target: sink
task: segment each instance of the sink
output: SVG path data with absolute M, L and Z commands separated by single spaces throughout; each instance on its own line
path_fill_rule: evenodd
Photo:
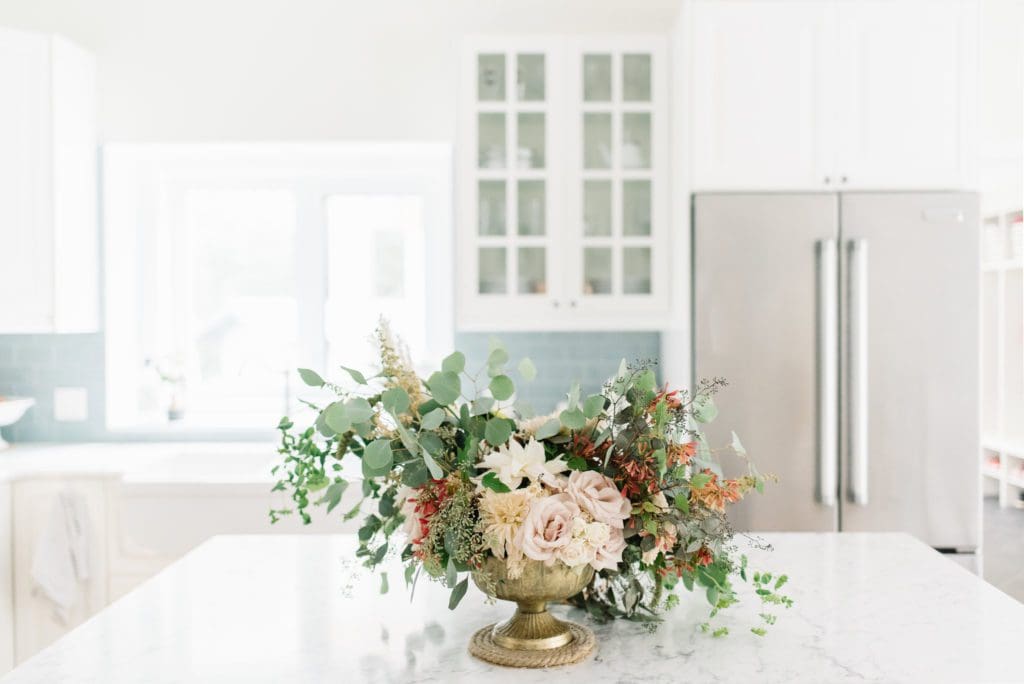
M 24 397 L 0 397 L 0 427 L 12 425 L 22 418 L 26 411 L 35 404 L 35 399 Z M 9 445 L 0 435 L 0 450 L 6 449 Z

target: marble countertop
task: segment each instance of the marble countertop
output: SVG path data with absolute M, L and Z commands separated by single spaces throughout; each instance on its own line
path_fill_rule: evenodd
M 11 481 L 33 477 L 109 476 L 137 484 L 214 484 L 221 483 L 240 484 L 253 483 L 263 485 L 273 482 L 270 467 L 279 460 L 275 444 L 254 442 L 228 443 L 180 442 L 139 443 L 70 443 L 66 444 L 34 443 L 17 444 L 0 452 L 0 481 Z
M 723 612 L 714 623 L 731 629 L 728 637 L 714 638 L 697 630 L 709 608 L 702 596 L 685 594 L 681 603 L 653 633 L 636 623 L 593 624 L 582 612 L 560 605 L 552 610 L 591 625 L 598 636 L 598 650 L 594 659 L 553 672 L 503 669 L 471 658 L 466 648 L 473 630 L 511 614 L 511 603 L 490 604 L 473 588 L 454 613 L 447 609 L 448 591 L 422 579 L 411 602 L 397 561 L 389 572 L 391 593 L 379 595 L 380 578 L 352 564 L 352 536 L 217 536 L 9 674 L 2 682 L 441 682 L 659 682 L 1020 681 L 1024 671 L 1019 655 L 1024 639 L 1024 606 L 906 534 L 764 534 L 775 550 L 747 550 L 752 567 L 790 574 L 788 593 L 796 602 L 762 638 L 748 631 L 758 623 L 759 601 L 745 588 L 742 602 Z

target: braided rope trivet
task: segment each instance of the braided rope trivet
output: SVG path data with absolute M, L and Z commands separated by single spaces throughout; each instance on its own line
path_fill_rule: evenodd
M 503 647 L 493 642 L 493 624 L 478 630 L 473 636 L 469 645 L 469 651 L 471 655 L 494 664 L 511 667 L 530 668 L 540 668 L 579 663 L 594 652 L 596 644 L 595 634 L 588 628 L 574 623 L 568 623 L 574 638 L 567 644 L 558 648 L 542 650 L 514 650 Z

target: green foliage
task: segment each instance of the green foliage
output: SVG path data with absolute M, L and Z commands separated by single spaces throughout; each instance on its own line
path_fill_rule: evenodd
M 515 390 L 514 384 L 511 378 L 506 375 L 496 375 L 490 380 L 489 388 L 494 398 L 500 401 L 508 400 L 513 394 Z
M 525 381 L 530 382 L 536 378 L 537 370 L 531 359 L 527 358 L 523 358 L 518 365 L 518 370 L 520 375 Z
M 461 393 L 461 383 L 459 377 L 456 373 L 450 371 L 434 372 L 426 383 L 429 389 L 431 395 L 439 405 L 444 406 L 451 404 L 457 400 Z
M 505 493 L 511 491 L 510 488 L 498 479 L 497 473 L 492 471 L 485 474 L 481 480 L 481 484 L 487 488 L 499 493 Z
M 397 387 L 386 389 L 381 395 L 381 402 L 385 410 L 395 416 L 405 413 L 410 409 L 410 398 L 407 392 L 403 388 Z
M 487 442 L 493 446 L 499 446 L 508 442 L 513 430 L 513 424 L 507 419 L 498 417 L 494 417 L 487 420 L 484 435 Z
M 314 371 L 304 368 L 299 368 L 298 372 L 303 382 L 307 385 L 314 387 L 322 387 L 325 383 L 321 376 Z
M 442 361 L 442 371 L 458 375 L 464 371 L 466 360 L 464 354 L 456 350 Z

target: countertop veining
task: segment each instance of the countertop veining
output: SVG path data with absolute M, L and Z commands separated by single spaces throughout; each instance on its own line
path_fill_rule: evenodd
M 388 570 L 391 592 L 381 596 L 379 575 L 369 575 L 354 564 L 352 536 L 235 536 L 214 538 L 11 673 L 3 682 L 302 682 L 325 681 L 376 682 L 679 682 L 996 681 L 1019 680 L 1024 672 L 1019 656 L 1024 637 L 1024 606 L 906 534 L 765 533 L 774 550 L 747 549 L 751 567 L 790 574 L 787 592 L 796 602 L 791 610 L 777 610 L 778 622 L 763 638 L 749 632 L 762 608 L 748 585 L 741 591 L 742 602 L 722 612 L 713 624 L 731 630 L 727 637 L 715 638 L 698 630 L 709 608 L 703 596 L 683 593 L 681 603 L 654 632 L 637 623 L 590 624 L 598 635 L 598 652 L 593 660 L 553 672 L 503 669 L 471 658 L 465 649 L 473 630 L 511 614 L 511 603 L 490 604 L 473 588 L 455 612 L 447 610 L 448 590 L 422 578 L 411 601 L 397 560 Z M 582 612 L 559 605 L 555 612 L 587 622 Z

